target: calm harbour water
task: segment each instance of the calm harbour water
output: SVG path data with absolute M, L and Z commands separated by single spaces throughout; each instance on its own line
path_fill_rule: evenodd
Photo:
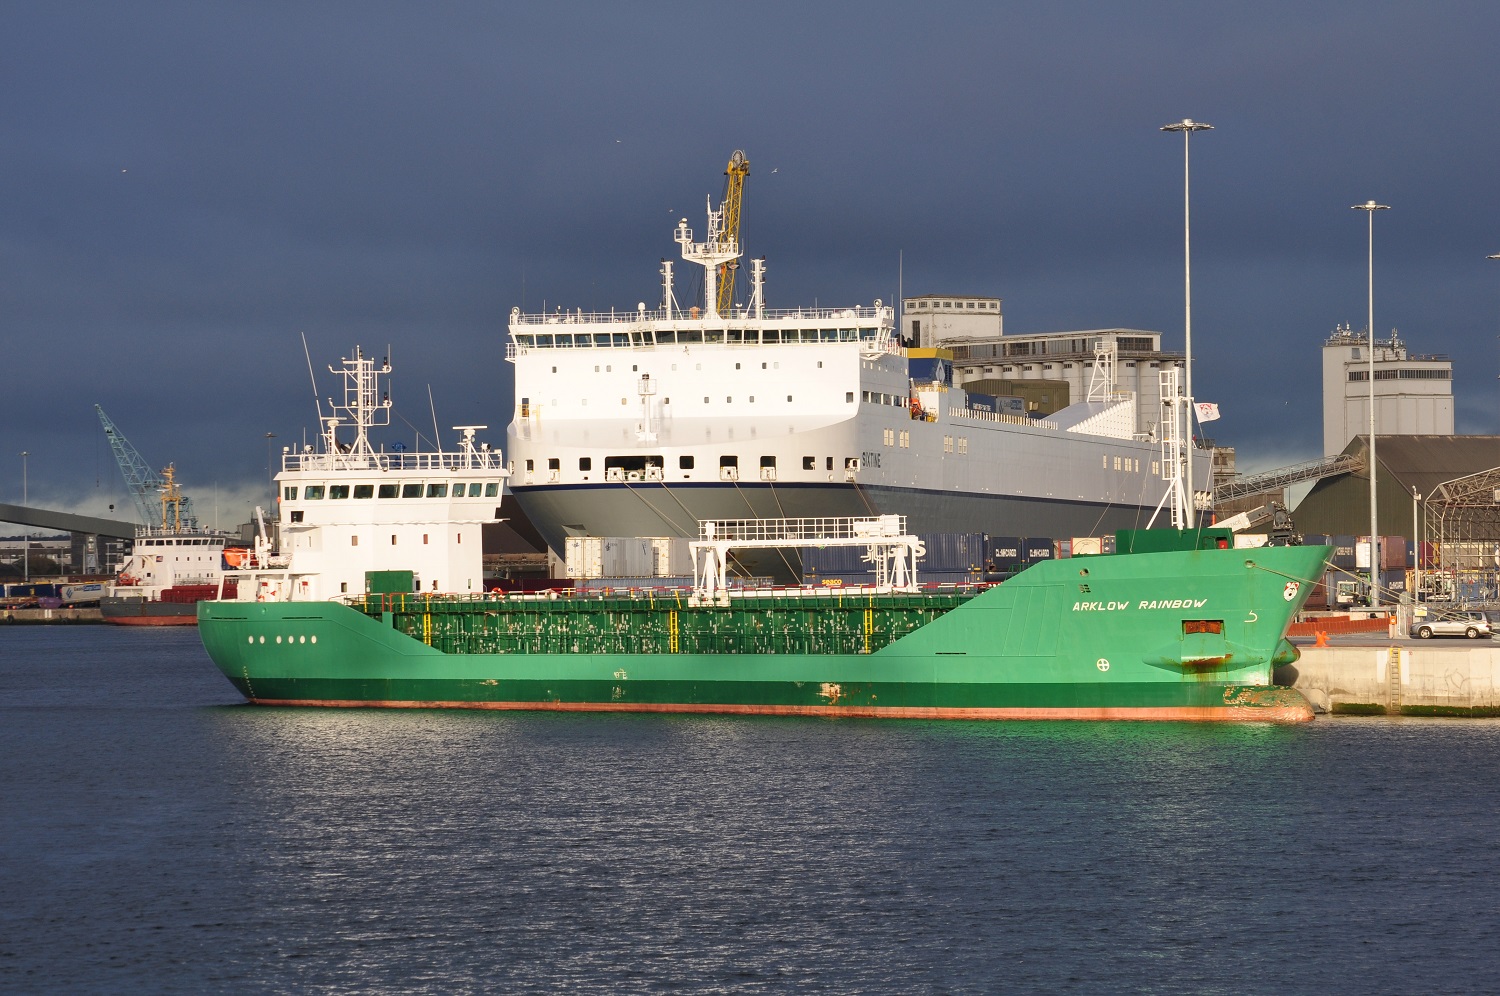
M 1324 719 L 1304 727 L 1031 723 L 944 723 L 248 708 L 202 653 L 195 630 L 144 632 L 98 626 L 0 629 L 0 991 L 993 992 L 997 991 L 1324 992 L 1494 991 L 1500 984 L 1496 814 L 1500 807 L 1500 723 Z

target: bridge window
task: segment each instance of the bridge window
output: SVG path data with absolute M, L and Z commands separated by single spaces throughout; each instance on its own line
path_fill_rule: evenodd
M 353 494 L 354 499 L 371 499 L 374 495 L 374 485 L 370 484 L 354 485 Z
M 690 470 L 694 468 L 695 464 L 695 457 L 691 455 L 683 455 L 679 457 L 679 468 L 685 470 Z
M 324 496 L 325 486 L 321 485 L 310 485 L 305 488 L 304 494 L 305 500 L 321 500 Z
M 290 501 L 295 501 L 297 498 L 298 490 L 297 486 L 288 486 L 284 488 L 284 499 Z
M 378 491 L 378 497 L 381 499 L 393 499 L 397 497 L 399 486 L 395 484 L 380 484 Z
M 445 482 L 441 484 L 428 484 L 426 497 L 431 498 L 440 498 L 447 497 L 448 486 Z
M 498 497 L 499 482 L 487 482 L 485 485 L 485 491 L 484 496 L 489 498 Z
M 422 495 L 422 485 L 418 483 L 403 484 L 401 496 L 403 499 L 408 498 L 420 498 Z

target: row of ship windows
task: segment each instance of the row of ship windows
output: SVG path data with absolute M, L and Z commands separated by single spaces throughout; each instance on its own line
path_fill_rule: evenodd
M 175 538 L 171 539 L 143 539 L 136 541 L 135 546 L 164 546 L 169 545 L 174 547 L 189 546 L 203 546 L 207 545 L 222 546 L 223 540 Z
M 446 498 L 450 496 L 450 483 L 429 483 L 425 484 L 418 482 L 399 485 L 391 483 L 377 485 L 370 484 L 346 485 L 307 485 L 301 489 L 302 500 L 330 500 L 349 499 L 351 495 L 355 499 L 367 499 L 422 498 Z M 451 497 L 497 497 L 499 493 L 499 482 L 458 482 L 451 484 Z M 288 501 L 298 501 L 299 486 L 284 486 L 283 498 Z
M 895 446 L 901 448 L 909 448 L 911 444 L 911 432 L 907 430 L 898 431 L 888 428 L 883 430 L 883 444 L 888 447 Z M 946 434 L 943 438 L 943 452 L 948 453 L 956 453 L 965 456 L 968 452 L 968 441 L 966 437 L 956 437 Z
M 1102 469 L 1111 469 L 1111 460 L 1113 470 L 1135 473 L 1139 473 L 1141 469 L 1141 461 L 1137 458 L 1105 455 L 1102 458 Z M 1150 461 L 1150 472 L 1153 476 L 1159 473 L 1159 463 L 1155 461 Z

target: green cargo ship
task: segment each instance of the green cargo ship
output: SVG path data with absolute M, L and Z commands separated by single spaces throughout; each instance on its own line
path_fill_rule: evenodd
M 564 597 L 375 592 L 341 601 L 199 602 L 199 630 L 211 658 L 248 701 L 261 705 L 719 713 L 906 718 L 1308 721 L 1313 713 L 1301 694 L 1271 684 L 1271 669 L 1298 656 L 1284 635 L 1331 552 L 1326 546 L 1233 549 L 1226 530 L 1121 532 L 1117 546 L 1123 553 L 1040 562 L 1000 585 L 905 593 L 798 589 L 725 594 L 708 601 L 682 593 L 581 593 Z M 1207 549 L 1159 549 L 1185 541 Z
M 374 446 L 369 430 L 388 423 L 390 400 L 380 381 L 391 368 L 357 350 L 331 371 L 344 379 L 344 404 L 332 406 L 317 447 L 285 448 L 277 480 L 281 522 L 276 547 L 263 535 L 241 569 L 224 573 L 236 599 L 198 602 L 199 634 L 216 665 L 251 703 L 267 705 L 671 712 L 970 719 L 1044 718 L 1302 721 L 1312 712 L 1299 693 L 1271 685 L 1271 669 L 1297 657 L 1284 635 L 1331 552 L 1326 546 L 1235 549 L 1229 530 L 1143 530 L 1118 533 L 1115 553 L 1040 562 L 998 585 L 922 589 L 916 578 L 923 546 L 901 517 L 703 521 L 694 548 L 693 590 L 502 596 L 483 592 L 480 526 L 493 519 L 509 467 L 465 425 L 456 452 L 387 452 Z M 874 566 L 877 584 L 867 589 L 733 590 L 729 551 L 789 547 L 857 547 Z

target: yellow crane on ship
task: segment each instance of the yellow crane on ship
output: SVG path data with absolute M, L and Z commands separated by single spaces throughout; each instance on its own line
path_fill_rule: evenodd
M 722 224 L 718 234 L 718 242 L 722 245 L 737 243 L 739 237 L 742 195 L 745 178 L 750 171 L 750 164 L 743 150 L 735 150 L 730 157 L 725 173 L 726 178 L 725 191 L 721 204 Z M 738 267 L 737 259 L 721 265 L 717 285 L 717 314 L 728 316 L 734 304 L 735 272 Z

